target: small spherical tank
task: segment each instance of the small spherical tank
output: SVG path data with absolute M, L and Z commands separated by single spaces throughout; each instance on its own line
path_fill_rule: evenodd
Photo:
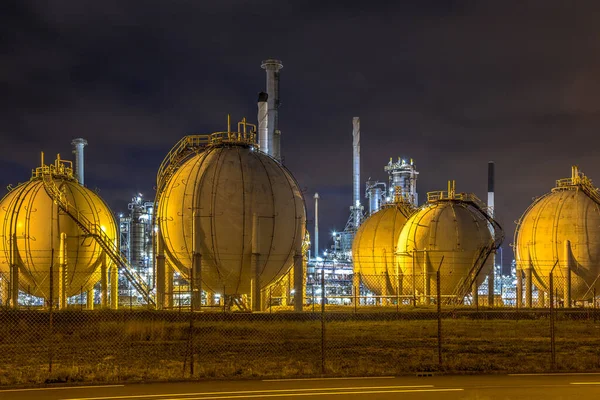
M 554 286 L 560 298 L 564 298 L 568 264 L 571 272 L 571 295 L 573 300 L 588 299 L 592 297 L 594 289 L 600 291 L 600 217 L 600 200 L 597 189 L 592 186 L 590 181 L 574 167 L 572 178 L 560 179 L 553 190 L 537 199 L 525 212 L 519 221 L 515 236 L 515 257 L 518 269 L 533 268 L 533 282 L 538 289 L 547 292 L 549 288 L 549 273 L 554 267 Z
M 292 265 L 294 255 L 301 252 L 306 217 L 303 196 L 290 172 L 273 158 L 257 150 L 253 146 L 229 144 L 210 146 L 183 164 L 168 181 L 158 200 L 157 216 L 167 259 L 185 278 L 189 280 L 193 251 L 199 253 L 201 258 L 201 277 L 203 290 L 230 295 L 250 294 L 251 280 L 258 274 L 260 287 L 266 287 L 288 272 Z M 252 266 L 253 252 L 256 266 Z
M 31 180 L 18 186 L 9 192 L 0 202 L 0 272 L 9 277 L 11 264 L 16 263 L 19 268 L 19 279 L 20 289 L 32 295 L 49 300 L 51 282 L 50 275 L 51 265 L 53 274 L 52 283 L 54 300 L 58 300 L 60 240 L 61 233 L 66 234 L 67 264 L 65 275 L 65 290 L 67 296 L 72 296 L 88 290 L 100 279 L 100 268 L 103 252 L 99 244 L 81 230 L 73 219 L 58 208 L 44 188 L 43 178 L 34 176 Z M 116 241 L 117 235 L 116 223 L 109 208 L 97 194 L 82 186 L 70 174 L 66 176 L 54 176 L 53 180 L 68 201 L 78 213 L 99 226 L 111 239 Z
M 395 253 L 400 233 L 411 212 L 410 208 L 403 204 L 392 204 L 384 207 L 369 217 L 362 223 L 355 236 L 353 243 L 352 250 L 354 273 L 360 275 L 361 282 L 371 291 L 377 295 L 392 295 L 398 293 L 399 282 L 397 278 L 399 274 Z
M 397 248 L 397 260 L 403 275 L 403 289 L 405 294 L 430 295 L 436 293 L 436 271 L 440 268 L 441 286 L 441 296 L 463 296 L 469 288 L 464 286 L 472 277 L 473 270 L 482 267 L 476 281 L 479 286 L 493 266 L 490 256 L 481 267 L 482 260 L 479 256 L 484 248 L 488 248 L 488 254 L 492 251 L 490 247 L 493 243 L 488 219 L 480 207 L 476 207 L 471 201 L 462 201 L 470 195 L 460 194 L 456 196 L 442 196 L 430 201 L 408 219 L 399 236 Z

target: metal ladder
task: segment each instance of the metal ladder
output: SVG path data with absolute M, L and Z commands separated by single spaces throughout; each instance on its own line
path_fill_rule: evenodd
M 141 277 L 132 267 L 124 256 L 119 250 L 116 244 L 102 229 L 99 225 L 90 221 L 85 215 L 81 214 L 77 208 L 68 202 L 64 194 L 56 184 L 51 174 L 43 174 L 43 181 L 45 190 L 50 197 L 57 205 L 61 209 L 87 234 L 95 239 L 108 256 L 118 267 L 124 274 L 127 279 L 132 283 L 135 288 L 143 297 L 149 305 L 157 305 L 151 292 L 151 288 L 147 285 Z

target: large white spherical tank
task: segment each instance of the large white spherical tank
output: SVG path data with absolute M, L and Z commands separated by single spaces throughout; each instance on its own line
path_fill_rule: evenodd
M 228 146 L 212 146 L 183 164 L 168 181 L 158 200 L 157 215 L 167 258 L 185 278 L 189 280 L 194 244 L 201 256 L 201 277 L 203 290 L 230 295 L 250 293 L 251 280 L 253 276 L 251 264 L 253 249 L 253 236 L 257 237 L 258 271 L 260 287 L 265 287 L 287 273 L 293 264 L 293 256 L 301 250 L 306 217 L 303 196 L 296 182 L 288 170 L 271 157 L 248 146 L 232 145 Z M 252 223 L 255 215 L 257 224 Z
M 354 273 L 360 274 L 361 281 L 369 290 L 378 295 L 386 294 L 391 295 L 397 293 L 399 272 L 395 254 L 397 244 L 400 233 L 408 218 L 410 211 L 407 207 L 399 205 L 393 205 L 384 207 L 365 220 L 359 228 L 355 236 L 352 247 L 352 256 Z
M 593 289 L 600 291 L 600 229 L 600 205 L 577 186 L 572 186 L 562 190 L 556 190 L 541 197 L 525 212 L 520 221 L 515 236 L 515 256 L 518 268 L 533 268 L 533 281 L 536 287 L 547 292 L 549 288 L 549 272 L 554 266 L 555 287 L 560 297 L 564 297 L 564 280 L 566 276 L 566 264 L 567 260 L 565 248 L 566 241 L 570 241 L 571 275 L 571 295 L 574 300 L 592 297 Z
M 52 264 L 53 278 L 53 298 L 58 300 L 59 276 L 59 253 L 61 232 L 66 234 L 67 261 L 65 289 L 67 296 L 72 296 L 88 290 L 100 279 L 100 268 L 103 252 L 99 244 L 80 229 L 74 220 L 57 207 L 44 189 L 44 182 L 40 179 L 32 179 L 10 191 L 0 202 L 0 271 L 8 276 L 12 259 L 19 267 L 19 277 L 20 289 L 34 296 L 50 299 L 50 269 Z M 116 241 L 117 235 L 116 222 L 108 207 L 97 194 L 79 184 L 74 180 L 55 178 L 54 182 L 65 195 L 65 199 L 82 215 L 92 222 L 99 225 L 110 238 Z M 11 248 L 16 248 L 15 255 L 11 254 Z M 16 237 L 16 246 L 12 245 Z
M 458 293 L 459 289 L 469 277 L 482 248 L 491 245 L 492 237 L 486 216 L 469 202 L 454 200 L 439 200 L 427 204 L 408 219 L 399 236 L 397 248 L 397 260 L 404 276 L 403 283 L 404 294 L 423 295 L 429 286 L 429 294 L 436 294 L 436 271 L 444 258 L 440 269 L 441 283 L 441 292 L 442 296 L 463 295 L 467 293 Z M 477 285 L 481 284 L 492 267 L 492 260 L 489 256 L 477 277 Z

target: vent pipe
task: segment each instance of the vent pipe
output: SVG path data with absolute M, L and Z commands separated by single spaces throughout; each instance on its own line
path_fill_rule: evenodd
M 71 143 L 73 147 L 73 154 L 75 154 L 75 174 L 78 181 L 80 185 L 84 186 L 84 147 L 89 143 L 85 139 L 81 138 L 73 139 Z
M 315 225 L 314 230 L 315 228 L 314 237 L 314 256 L 316 260 L 319 256 L 319 236 L 318 215 L 318 204 L 319 198 L 320 198 L 318 193 L 315 193 L 314 197 L 315 201 Z
M 261 151 L 265 153 L 270 154 L 271 144 L 269 141 L 268 130 L 269 125 L 268 122 L 268 94 L 264 92 L 260 92 L 258 96 L 258 126 L 259 146 Z
M 276 153 L 280 162 L 280 151 L 273 148 L 275 132 L 278 131 L 278 109 L 280 104 L 279 95 L 279 72 L 283 67 L 281 60 L 271 59 L 266 60 L 262 61 L 261 68 L 265 69 L 266 73 L 266 87 L 268 95 L 268 141 L 270 146 L 268 154 L 274 157 Z

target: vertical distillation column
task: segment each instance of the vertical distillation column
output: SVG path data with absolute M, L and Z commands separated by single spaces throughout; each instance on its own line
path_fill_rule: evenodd
M 266 82 L 268 97 L 267 101 L 268 105 L 268 134 L 269 150 L 267 153 L 275 158 L 279 161 L 281 161 L 279 137 L 280 133 L 278 126 L 278 110 L 280 102 L 279 97 L 279 79 L 280 71 L 283 67 L 281 60 L 269 59 L 262 61 L 261 68 L 265 69 L 266 73 Z
M 84 186 L 84 147 L 89 143 L 85 139 L 81 138 L 77 138 L 72 140 L 71 144 L 74 146 L 73 152 L 75 155 L 75 171 L 76 177 L 80 185 Z
M 314 197 L 315 201 L 315 216 L 314 237 L 314 258 L 317 259 L 319 255 L 319 234 L 318 215 L 319 215 L 318 210 L 318 204 L 319 198 L 320 198 L 318 193 L 315 193 Z
M 494 209 L 495 205 L 494 200 L 495 190 L 494 186 L 495 182 L 495 165 L 493 161 L 488 162 L 488 199 L 487 203 L 488 207 L 488 213 L 491 218 L 494 218 L 495 211 Z M 495 252 L 491 255 L 492 259 L 492 268 L 488 276 L 488 305 L 493 308 L 494 304 L 495 269 L 496 261 Z M 495 235 L 495 232 L 491 233 Z

